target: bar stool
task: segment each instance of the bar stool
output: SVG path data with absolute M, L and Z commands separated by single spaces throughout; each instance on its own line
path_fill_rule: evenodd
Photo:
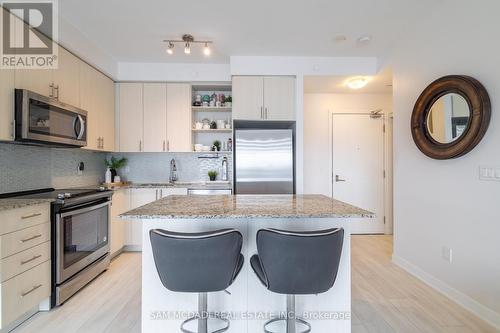
M 311 332 L 311 324 L 302 319 L 295 316 L 295 295 L 311 295 L 325 292 L 332 288 L 336 279 L 342 250 L 344 234 L 343 228 L 335 228 L 326 230 L 299 232 L 270 229 L 260 229 L 257 234 L 257 245 L 258 255 L 253 255 L 250 261 L 252 269 L 265 287 L 272 292 L 287 295 L 287 315 L 272 319 L 264 324 L 264 333 L 274 333 L 267 328 L 272 323 L 286 320 L 286 333 L 297 333 L 297 323 L 303 325 L 304 329 L 301 333 Z
M 181 331 L 188 333 L 208 333 L 208 319 L 216 319 L 224 321 L 226 326 L 211 333 L 219 333 L 229 330 L 230 323 L 228 319 L 207 311 L 207 293 L 211 292 L 224 291 L 233 283 L 243 266 L 244 258 L 241 253 L 242 243 L 242 236 L 240 232 L 234 229 L 227 229 L 198 233 L 185 233 L 173 232 L 160 229 L 150 230 L 150 237 L 155 265 L 161 281 L 165 288 L 175 292 L 198 293 L 198 313 L 184 321 L 181 325 Z M 187 330 L 184 325 L 194 320 L 198 320 L 198 332 Z

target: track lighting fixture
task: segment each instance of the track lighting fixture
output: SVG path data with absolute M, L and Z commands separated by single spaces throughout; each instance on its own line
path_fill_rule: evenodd
M 191 54 L 191 46 L 194 44 L 204 44 L 204 46 L 203 51 L 204 55 L 208 56 L 211 54 L 211 50 L 209 46 L 209 44 L 213 43 L 212 41 L 208 41 L 208 40 L 201 41 L 195 40 L 193 36 L 188 34 L 184 34 L 186 35 L 183 35 L 181 40 L 164 40 L 164 42 L 168 43 L 167 49 L 166 52 L 171 56 L 174 52 L 174 47 L 176 43 L 183 43 L 184 45 L 184 53 L 187 54 Z

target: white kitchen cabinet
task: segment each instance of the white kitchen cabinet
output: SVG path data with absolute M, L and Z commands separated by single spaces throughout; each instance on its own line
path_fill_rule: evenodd
M 266 120 L 295 120 L 295 79 L 292 77 L 264 77 L 264 116 Z
M 14 139 L 14 70 L 6 69 L 0 69 L 0 141 L 10 141 Z
M 119 83 L 119 98 L 119 150 L 122 152 L 139 152 L 143 151 L 143 83 Z
M 59 101 L 78 107 L 80 106 L 80 91 L 79 86 L 80 82 L 79 77 L 81 60 L 60 46 L 58 49 L 58 65 L 57 69 L 54 69 L 52 75 L 52 82 L 54 86 L 55 96 Z
M 163 152 L 167 150 L 167 84 L 163 83 L 145 83 L 143 87 L 144 105 L 143 111 L 144 113 L 144 144 L 143 151 L 148 152 Z
M 161 195 L 160 193 L 161 198 L 168 197 L 166 196 L 173 195 L 187 195 L 188 193 L 188 189 L 186 188 L 165 188 L 161 189 Z
M 144 188 L 134 188 L 130 190 L 130 209 L 134 209 L 152 202 L 158 200 L 158 189 Z M 125 237 L 125 243 L 128 248 L 132 250 L 139 251 L 142 249 L 142 223 L 136 220 L 127 221 Z
M 52 83 L 52 70 L 48 69 L 15 69 L 15 88 L 22 89 L 26 89 L 42 95 L 50 97 L 54 97 L 54 91 Z
M 111 255 L 115 255 L 117 253 L 122 249 L 125 244 L 126 226 L 128 222 L 121 219 L 117 216 L 129 210 L 130 210 L 130 189 L 119 189 L 114 191 L 112 199 L 111 214 L 110 237 L 110 249 Z
M 278 76 L 274 77 L 236 76 L 233 79 L 233 119 L 250 120 L 295 120 L 295 78 L 291 77 L 282 77 Z
M 167 83 L 167 151 L 172 152 L 188 152 L 192 151 L 192 130 L 191 91 L 191 85 L 182 83 Z
M 233 101 L 232 103 L 233 119 L 248 120 L 258 120 L 263 119 L 264 105 L 264 97 L 263 93 L 264 89 L 264 81 L 262 77 L 248 76 L 249 77 L 241 76 L 234 76 L 232 82 L 232 93 Z
M 97 83 L 98 89 L 97 94 L 98 104 L 100 112 L 98 127 L 99 129 L 99 134 L 101 138 L 101 150 L 111 152 L 115 150 L 115 96 L 114 81 L 113 81 L 103 74 L 99 72 Z

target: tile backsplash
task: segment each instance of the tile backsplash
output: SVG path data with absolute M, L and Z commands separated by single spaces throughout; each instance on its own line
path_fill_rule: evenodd
M 105 169 L 104 164 L 105 153 L 97 153 L 79 149 L 61 149 L 13 144 L 0 143 L 0 193 L 4 193 L 52 187 L 58 188 L 88 186 L 97 184 L 103 181 Z M 78 175 L 77 171 L 79 162 L 84 162 L 85 169 L 82 175 Z
M 202 157 L 216 157 L 212 154 L 176 153 L 115 153 L 114 156 L 119 157 L 123 156 L 128 159 L 128 163 L 126 167 L 119 171 L 120 176 L 125 180 L 135 182 L 150 182 L 157 183 L 168 182 L 170 171 L 170 162 L 172 158 L 176 160 L 177 172 L 179 181 L 208 181 L 208 176 L 207 174 L 209 170 L 215 170 L 219 172 L 218 180 L 220 177 L 223 156 L 228 157 L 228 179 L 232 180 L 232 153 L 220 152 L 217 158 L 199 158 Z
M 52 187 L 59 188 L 90 186 L 101 183 L 104 179 L 105 168 L 104 159 L 112 154 L 88 151 L 81 149 L 63 149 L 0 143 L 0 193 L 6 193 Z M 208 170 L 215 170 L 219 172 L 218 180 L 220 176 L 223 157 L 228 157 L 228 179 L 232 181 L 232 153 L 222 152 L 217 156 L 212 154 L 175 153 L 114 153 L 113 156 L 125 156 L 128 160 L 127 166 L 118 172 L 125 180 L 136 182 L 169 182 L 170 162 L 173 157 L 176 161 L 177 171 L 179 181 L 208 181 Z M 78 164 L 84 161 L 85 169 L 82 175 L 78 175 Z M 199 158 L 203 156 L 217 158 Z

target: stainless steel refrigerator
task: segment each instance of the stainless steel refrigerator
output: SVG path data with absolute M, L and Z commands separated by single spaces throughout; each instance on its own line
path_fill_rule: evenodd
M 295 122 L 285 121 L 248 121 L 234 120 L 234 194 L 295 194 Z

